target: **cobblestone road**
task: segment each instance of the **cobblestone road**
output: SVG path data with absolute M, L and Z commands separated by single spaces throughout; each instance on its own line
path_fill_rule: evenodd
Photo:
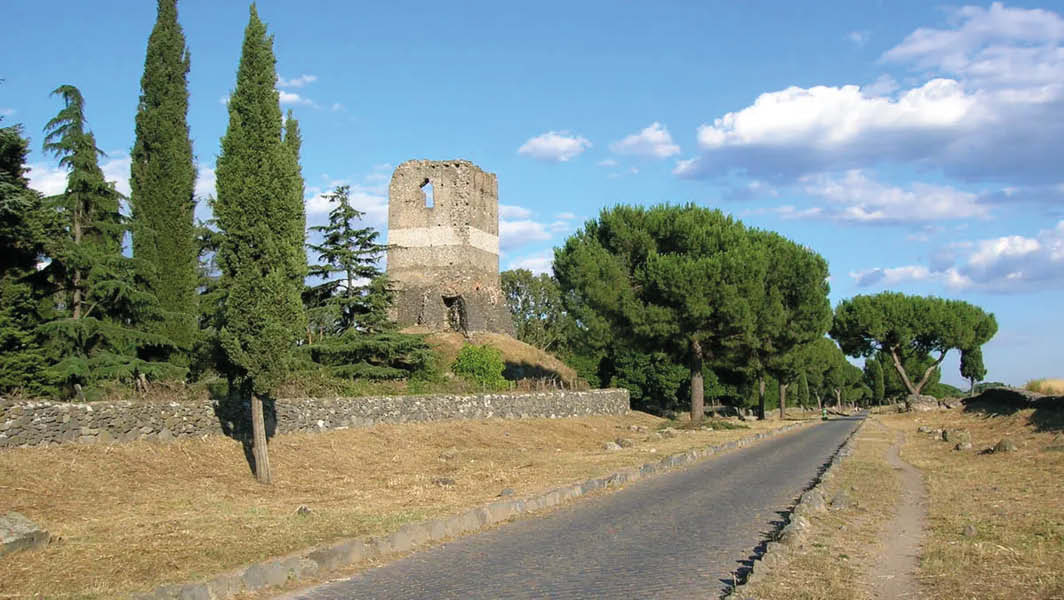
M 582 500 L 540 518 L 527 518 L 430 549 L 353 577 L 285 597 L 299 600 L 520 599 L 542 598 L 573 599 L 719 598 L 735 571 L 741 569 L 782 516 L 858 422 L 854 420 L 835 420 L 762 441 L 752 446 L 709 459 L 687 469 L 634 483 L 615 493 Z

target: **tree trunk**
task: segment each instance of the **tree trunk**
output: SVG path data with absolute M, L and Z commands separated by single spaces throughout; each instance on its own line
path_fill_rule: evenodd
M 80 268 L 76 268 L 73 273 L 72 307 L 74 320 L 80 319 L 82 311 L 82 273 Z M 82 240 L 82 229 L 80 203 L 79 199 L 75 199 L 73 221 L 72 225 L 73 231 L 73 236 L 75 245 L 80 245 Z
M 255 475 L 259 483 L 266 484 L 272 484 L 272 479 L 269 461 L 262 398 L 256 394 L 253 394 L 251 400 L 253 437 L 253 455 L 255 463 Z
M 975 390 L 976 381 L 974 377 L 970 380 L 970 384 L 969 397 L 973 397 L 975 394 L 974 390 Z
M 758 390 L 758 411 L 757 420 L 765 420 L 765 380 L 763 375 L 759 377 Z
M 779 412 L 781 420 L 785 419 L 786 393 L 787 384 L 781 384 L 779 388 Z
M 837 410 L 841 412 L 842 409 L 841 390 L 840 388 L 835 388 L 834 390 L 836 402 L 835 406 Z
M 821 396 L 819 393 L 814 393 L 817 403 L 817 411 L 821 413 L 822 413 L 823 409 L 823 404 Z
M 699 423 L 704 419 L 704 391 L 703 368 L 703 352 L 699 342 L 697 340 L 691 339 L 691 346 L 690 382 L 691 402 L 690 417 L 692 422 Z

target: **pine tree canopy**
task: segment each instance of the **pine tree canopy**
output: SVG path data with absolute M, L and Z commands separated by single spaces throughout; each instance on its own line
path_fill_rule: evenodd
M 133 254 L 138 260 L 138 276 L 146 283 L 146 290 L 157 297 L 162 319 L 149 328 L 153 331 L 169 338 L 182 350 L 181 362 L 188 362 L 187 356 L 197 332 L 196 313 L 197 256 L 194 189 L 196 174 L 187 120 L 189 56 L 182 30 L 177 21 L 176 0 L 159 0 L 157 19 L 148 42 L 136 121 L 136 136 L 131 155 L 131 194 Z
M 301 295 L 306 267 L 304 248 L 305 220 L 297 159 L 284 143 L 272 41 L 252 4 L 237 74 L 237 82 L 228 104 L 230 118 L 217 163 L 217 198 L 214 211 L 222 237 L 217 256 L 226 295 L 219 338 L 229 363 L 256 395 L 269 395 L 287 376 L 295 343 L 306 327 Z
M 893 291 L 869 296 L 861 295 L 841 302 L 836 309 L 831 334 L 848 356 L 870 356 L 879 351 L 889 356 L 909 395 L 918 395 L 951 349 L 970 350 L 980 347 L 998 331 L 994 316 L 971 304 L 961 301 L 930 297 L 909 296 Z M 940 353 L 925 368 L 913 371 L 903 362 L 906 357 L 923 358 L 932 352 Z

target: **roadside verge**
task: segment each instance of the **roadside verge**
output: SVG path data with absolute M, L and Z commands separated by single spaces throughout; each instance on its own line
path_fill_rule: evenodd
M 551 508 L 596 491 L 619 488 L 623 485 L 687 466 L 722 452 L 744 447 L 768 437 L 791 431 L 810 422 L 798 422 L 723 443 L 672 454 L 659 460 L 634 467 L 621 468 L 608 474 L 518 498 L 499 500 L 450 516 L 402 525 L 395 533 L 365 538 L 352 538 L 256 563 L 200 581 L 160 586 L 147 593 L 133 596 L 139 600 L 221 600 L 242 593 L 254 592 L 322 576 L 333 570 L 369 561 L 380 561 L 431 543 L 475 532 L 513 518 Z

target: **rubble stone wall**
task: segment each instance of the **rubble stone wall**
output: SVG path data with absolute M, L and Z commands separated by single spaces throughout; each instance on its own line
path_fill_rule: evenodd
M 621 415 L 629 410 L 629 391 L 621 389 L 458 395 L 393 396 L 346 398 L 309 398 L 281 399 L 266 405 L 267 429 L 271 434 L 320 431 L 369 426 L 376 424 L 496 418 L 557 418 L 594 415 Z M 214 401 L 157 403 L 124 402 L 83 404 L 45 401 L 12 402 L 0 399 L 0 447 L 36 446 L 66 443 L 108 443 L 147 439 L 165 441 L 182 438 L 222 434 L 240 438 L 249 434 L 250 406 Z

